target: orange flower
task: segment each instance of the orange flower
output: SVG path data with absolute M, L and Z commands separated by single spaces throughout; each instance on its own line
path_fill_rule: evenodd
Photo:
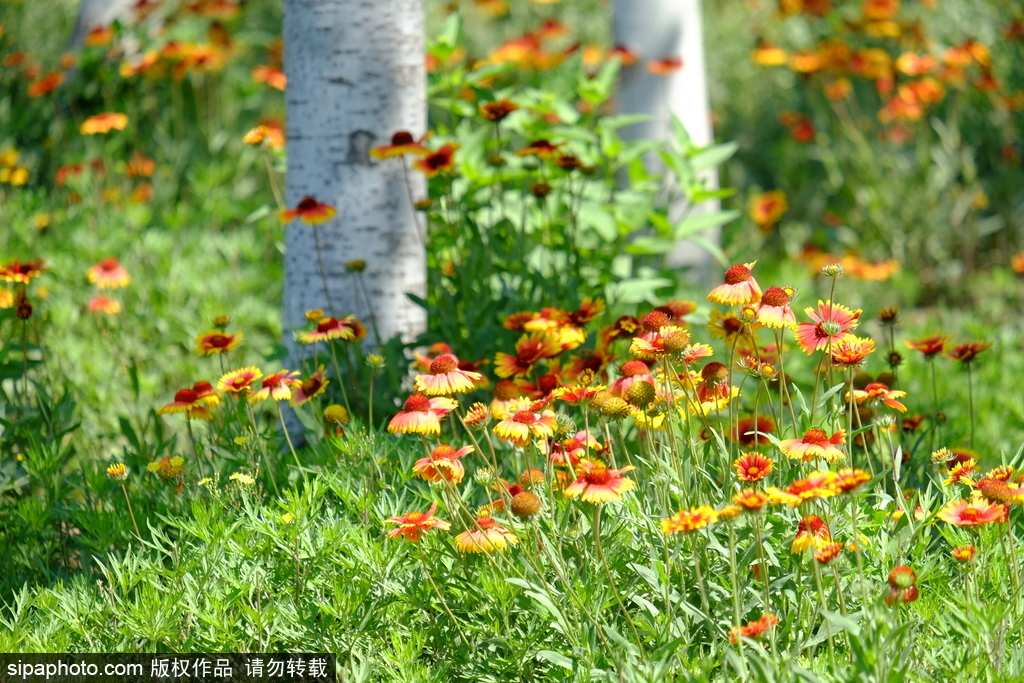
M 759 453 L 749 453 L 737 459 L 733 465 L 737 472 L 738 477 L 741 481 L 748 482 L 754 482 L 759 481 L 772 472 L 774 468 L 774 464 L 771 459 Z
M 188 419 L 196 419 L 209 420 L 213 418 L 208 408 L 216 407 L 222 399 L 209 382 L 197 382 L 192 388 L 180 390 L 175 394 L 174 401 L 165 405 L 156 411 L 159 415 L 185 412 Z
M 958 361 L 965 365 L 972 363 L 979 354 L 993 346 L 993 342 L 969 341 L 955 346 L 946 352 L 946 356 L 951 359 Z
M 839 492 L 835 485 L 837 477 L 835 473 L 828 471 L 815 471 L 805 478 L 794 482 L 784 489 L 779 489 L 775 487 L 769 487 L 766 491 L 770 501 L 777 504 L 785 504 L 790 507 L 795 507 L 813 498 L 824 498 L 836 496 Z
M 348 341 L 358 341 L 366 337 L 367 331 L 364 325 L 351 314 L 341 319 L 323 317 L 317 320 L 315 328 L 299 337 L 299 341 L 306 344 L 337 339 Z
M 751 198 L 749 206 L 749 214 L 751 218 L 763 231 L 775 224 L 788 208 L 788 202 L 785 193 L 780 190 L 775 190 L 756 195 Z
M 716 287 L 707 295 L 708 302 L 728 305 L 740 305 L 751 304 L 759 302 L 762 296 L 762 292 L 751 271 L 756 264 L 756 261 L 750 263 L 733 265 L 726 271 L 723 284 Z
M 535 156 L 541 159 L 545 159 L 554 156 L 565 143 L 553 143 L 546 139 L 538 139 L 530 142 L 526 147 L 522 148 L 514 153 L 518 156 Z
M 639 60 L 639 55 L 634 51 L 622 45 L 616 45 L 608 54 L 608 58 L 613 59 L 618 58 L 622 66 L 630 66 L 636 64 Z
M 960 500 L 952 501 L 937 514 L 937 518 L 957 526 L 974 526 L 1003 521 L 1006 516 L 1007 508 L 1001 504 L 989 502 L 976 491 L 969 500 Z
M 677 72 L 683 68 L 683 60 L 678 57 L 669 56 L 647 62 L 647 70 L 651 73 L 658 76 L 667 76 Z
M 398 524 L 396 528 L 389 530 L 386 534 L 388 538 L 403 538 L 408 541 L 417 542 L 432 528 L 447 530 L 451 527 L 449 523 L 433 516 L 437 509 L 437 504 L 433 503 L 426 513 L 416 511 L 387 519 L 386 523 Z
M 182 475 L 183 473 L 185 461 L 183 457 L 179 456 L 165 456 L 159 460 L 152 462 L 147 465 L 147 470 L 156 474 L 165 481 L 170 481 Z
M 579 496 L 581 500 L 597 504 L 619 500 L 622 494 L 633 489 L 636 483 L 631 480 L 620 475 L 624 473 L 633 470 L 635 466 L 628 466 L 615 470 L 611 470 L 602 463 L 588 460 L 581 460 L 576 470 L 579 478 L 565 489 L 564 494 L 566 498 L 573 498 Z
M 450 172 L 455 168 L 454 154 L 460 145 L 450 143 L 444 145 L 439 149 L 424 156 L 416 160 L 413 164 L 413 168 L 422 171 L 427 178 L 432 178 L 442 172 Z
M 779 619 L 773 614 L 763 614 L 758 620 L 749 622 L 744 626 L 737 626 L 732 628 L 729 632 L 730 642 L 737 644 L 740 638 L 756 638 L 771 628 L 779 623 Z
M 6 264 L 0 265 L 0 280 L 8 282 L 17 283 L 28 285 L 32 279 L 38 277 L 49 270 L 42 266 L 44 260 L 40 259 L 33 261 L 27 261 L 23 263 L 16 259 Z
M 898 11 L 900 7 L 900 0 L 863 0 L 862 8 L 865 18 L 874 21 L 883 21 L 891 19 Z
M 790 328 L 796 327 L 795 315 L 790 305 L 793 292 L 792 288 L 769 287 L 763 294 L 760 301 L 754 305 L 757 315 L 757 321 L 765 326 L 777 329 L 785 327 Z
M 550 410 L 545 410 L 546 401 L 539 401 L 534 403 L 527 403 L 526 407 L 517 411 L 499 422 L 494 426 L 493 431 L 501 441 L 508 441 L 520 448 L 527 446 L 533 438 L 547 438 L 553 436 L 557 424 L 554 412 Z M 525 402 L 529 399 L 520 399 Z
M 429 398 L 420 394 L 413 394 L 406 401 L 402 410 L 391 419 L 388 426 L 388 431 L 392 433 L 415 433 L 425 435 L 440 434 L 440 419 L 459 405 L 455 400 L 445 397 Z
M 751 488 L 747 488 L 735 494 L 732 498 L 733 502 L 749 512 L 755 512 L 761 510 L 768 502 L 768 498 L 766 494 Z
M 500 99 L 502 100 L 484 102 L 479 105 L 479 113 L 486 119 L 496 123 L 501 121 L 513 112 L 519 109 L 518 105 L 507 99 Z
M 115 315 L 119 314 L 121 310 L 121 306 L 119 302 L 104 295 L 97 295 L 89 300 L 88 305 L 88 310 L 93 313 L 105 313 L 108 315 Z
M 413 472 L 425 480 L 430 482 L 447 481 L 453 484 L 459 484 L 465 476 L 465 470 L 460 458 L 474 451 L 474 446 L 466 446 L 456 451 L 449 445 L 439 445 L 426 457 L 419 459 L 413 466 Z
M 952 549 L 951 553 L 953 558 L 961 562 L 968 562 L 974 558 L 977 552 L 976 546 L 970 545 L 966 545 L 964 546 L 959 546 Z
M 523 376 L 529 373 L 535 364 L 542 359 L 554 357 L 562 352 L 562 347 L 552 336 L 542 333 L 534 333 L 520 337 L 515 346 L 516 356 L 504 353 L 497 353 L 495 361 L 495 373 L 499 377 L 506 378 L 514 376 Z
M 971 484 L 973 483 L 969 477 L 978 469 L 976 460 L 972 459 L 962 462 L 958 462 L 950 468 L 947 478 L 943 481 L 943 486 L 948 486 L 959 483 L 966 483 Z
M 751 58 L 754 63 L 763 66 L 781 66 L 787 63 L 788 59 L 788 55 L 785 50 L 762 39 L 758 41 L 756 48 L 752 51 Z
M 262 378 L 262 387 L 257 391 L 250 394 L 248 398 L 249 403 L 270 399 L 277 401 L 288 400 L 292 398 L 292 387 L 302 384 L 297 378 L 299 373 L 295 371 L 282 370 Z
M 200 356 L 219 354 L 231 351 L 243 342 L 243 332 L 228 334 L 220 330 L 211 329 L 197 336 L 195 340 L 196 347 L 193 352 Z
M 820 547 L 831 540 L 829 529 L 823 520 L 819 517 L 815 515 L 807 515 L 801 519 L 798 525 L 798 532 L 791 546 L 791 553 L 795 554 L 806 551 L 813 543 L 816 548 Z
M 717 362 L 710 362 L 701 371 L 701 380 L 694 388 L 697 399 L 701 403 L 715 402 L 724 399 L 728 400 L 731 396 L 729 385 L 729 370 L 724 364 Z
M 238 396 L 244 393 L 248 394 L 251 390 L 252 384 L 257 380 L 263 377 L 263 373 L 256 367 L 250 366 L 226 373 L 218 380 L 217 389 L 222 392 L 232 394 Z
M 809 307 L 804 311 L 815 322 L 811 323 L 798 323 L 796 334 L 798 344 L 807 354 L 828 348 L 830 345 L 853 336 L 848 330 L 855 328 L 858 324 L 861 313 L 861 309 L 852 310 L 840 304 L 833 304 L 830 300 L 825 302 L 819 301 L 817 311 Z
M 90 117 L 83 122 L 80 127 L 80 131 L 82 135 L 103 134 L 107 133 L 113 130 L 124 130 L 128 123 L 128 118 L 124 113 L 104 112 Z
M 513 533 L 493 520 L 488 514 L 484 513 L 475 520 L 475 528 L 464 531 L 455 538 L 456 549 L 463 553 L 487 553 L 499 550 L 504 550 L 510 545 L 517 544 L 519 540 Z
M 802 438 L 796 439 L 785 439 L 780 442 L 780 449 L 787 457 L 804 462 L 809 462 L 815 458 L 823 458 L 829 462 L 834 462 L 845 457 L 842 451 L 835 446 L 845 443 L 845 430 L 840 429 L 831 436 L 819 428 L 812 428 L 806 432 Z
M 704 505 L 693 507 L 689 510 L 684 510 L 669 518 L 661 521 L 661 526 L 663 534 L 686 533 L 695 531 L 717 521 L 717 513 L 712 507 Z
M 291 401 L 292 405 L 296 406 L 301 405 L 318 396 L 324 392 L 331 381 L 325 379 L 325 368 L 321 363 L 316 372 L 300 382 Z
M 257 145 L 264 144 L 271 149 L 283 149 L 285 142 L 284 133 L 279 123 L 271 120 L 264 120 L 257 126 L 249 130 L 243 138 L 244 144 Z
M 851 393 L 858 404 L 866 402 L 870 404 L 880 401 L 886 405 L 902 413 L 907 411 L 906 405 L 895 399 L 906 397 L 906 392 L 899 390 L 890 390 L 886 384 L 879 382 L 872 382 L 866 386 L 863 390 L 855 390 Z M 848 402 L 850 394 L 849 392 L 845 395 Z
M 65 81 L 65 74 L 60 71 L 51 71 L 39 79 L 34 81 L 29 85 L 28 92 L 29 97 L 36 98 L 43 96 L 57 89 Z
M 826 542 L 816 549 L 814 554 L 815 560 L 822 564 L 828 564 L 837 557 L 843 549 L 843 543 L 837 542 Z
M 931 360 L 944 351 L 947 344 L 952 338 L 952 336 L 936 335 L 916 340 L 905 340 L 905 343 L 908 348 L 921 352 L 926 360 Z
M 875 342 L 869 338 L 850 336 L 833 343 L 831 347 L 831 356 L 834 363 L 848 367 L 862 364 L 866 357 L 875 350 Z
M 414 390 L 427 395 L 447 395 L 470 392 L 476 388 L 476 382 L 482 381 L 483 377 L 480 373 L 459 369 L 459 359 L 454 354 L 442 354 L 431 361 L 429 374 L 416 376 Z
M 422 143 L 431 135 L 429 132 L 418 140 L 414 139 L 411 133 L 404 131 L 400 131 L 393 134 L 390 144 L 372 148 L 369 153 L 371 157 L 381 160 L 410 154 L 416 156 L 425 156 L 431 153 Z
M 638 358 L 649 359 L 655 359 L 670 355 L 679 354 L 689 348 L 691 339 L 689 333 L 680 327 L 672 325 L 666 325 L 654 330 L 648 330 L 633 339 L 630 346 L 630 354 Z
M 277 67 L 265 65 L 259 65 L 254 68 L 252 72 L 252 77 L 255 82 L 260 83 L 264 83 L 278 90 L 284 91 L 287 84 L 286 74 Z
M 870 480 L 871 476 L 866 472 L 857 468 L 847 468 L 836 471 L 836 480 L 834 485 L 839 493 L 848 493 Z
M 306 196 L 299 203 L 295 209 L 289 209 L 281 211 L 281 219 L 283 223 L 288 223 L 297 218 L 310 225 L 314 225 L 326 222 L 335 216 L 337 212 L 334 208 L 326 204 L 321 203 L 311 196 Z

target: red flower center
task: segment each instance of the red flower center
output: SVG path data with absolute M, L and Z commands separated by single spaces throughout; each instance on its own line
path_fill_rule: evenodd
M 193 403 L 198 400 L 199 396 L 193 389 L 184 389 L 176 392 L 175 397 L 175 403 Z
M 642 361 L 636 360 L 632 360 L 623 364 L 620 370 L 622 377 L 633 377 L 639 375 L 643 375 L 650 374 L 650 370 L 648 365 Z
M 600 466 L 589 471 L 584 477 L 589 485 L 607 485 L 612 480 L 613 476 L 611 472 L 605 466 Z
M 443 354 L 432 360 L 430 367 L 430 374 L 438 375 L 451 373 L 458 368 L 458 361 L 453 355 L 447 354 Z
M 412 144 L 414 140 L 413 136 L 408 132 L 404 131 L 400 131 L 393 134 L 391 142 L 392 146 L 396 146 Z
M 481 516 L 476 521 L 476 525 L 481 529 L 490 529 L 496 526 L 497 524 L 493 519 L 487 516 Z
M 116 270 L 119 266 L 118 260 L 114 257 L 108 257 L 99 263 L 98 265 L 101 270 L 107 271 L 111 271 Z
M 208 395 L 214 393 L 214 390 L 212 386 L 209 382 L 202 381 L 196 383 L 193 387 L 193 391 L 195 391 L 199 397 Z
M 328 317 L 326 318 L 322 318 L 318 323 L 316 328 L 318 333 L 324 333 L 339 327 L 338 320 Z
M 410 411 L 427 412 L 431 409 L 430 399 L 425 396 L 418 394 L 412 394 L 406 401 L 404 405 L 404 411 Z
M 217 335 L 211 335 L 206 338 L 206 343 L 209 347 L 216 348 L 224 348 L 228 346 L 232 340 L 231 338 L 225 335 L 215 334 Z
M 820 446 L 825 446 L 830 443 L 827 435 L 822 429 L 811 429 L 804 435 L 803 440 L 804 443 Z
M 302 212 L 309 211 L 316 208 L 319 205 L 316 199 L 310 196 L 306 196 L 298 203 L 297 209 Z
M 456 452 L 455 449 L 448 445 L 440 445 L 432 452 L 430 456 L 432 460 L 452 460 Z
M 980 513 L 978 509 L 972 507 L 968 507 L 961 512 L 961 518 L 967 520 L 973 520 L 979 517 Z
M 734 265 L 727 270 L 724 278 L 725 284 L 733 285 L 752 280 L 753 278 L 751 271 L 746 266 L 740 265 Z
M 724 364 L 717 362 L 711 362 L 704 367 L 701 372 L 702 379 L 708 382 L 717 384 L 725 381 L 728 376 L 728 369 Z
M 418 512 L 413 512 L 406 515 L 406 523 L 417 523 L 426 517 L 424 513 L 416 511 Z
M 790 302 L 790 297 L 782 288 L 776 287 L 771 287 L 764 292 L 761 301 L 762 305 L 776 307 L 787 306 Z
M 658 311 L 653 311 L 645 316 L 642 321 L 642 324 L 645 330 L 652 331 L 658 331 L 663 327 L 669 325 L 670 320 L 665 313 Z
M 559 386 L 559 380 L 554 374 L 544 374 L 538 381 L 538 389 L 546 395 Z
M 520 411 L 515 414 L 516 415 L 512 418 L 514 422 L 522 424 L 531 424 L 536 421 L 533 413 L 529 411 Z

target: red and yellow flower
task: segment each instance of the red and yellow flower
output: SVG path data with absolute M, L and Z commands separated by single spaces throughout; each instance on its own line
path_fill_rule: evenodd
M 1007 516 L 1007 509 L 1003 504 L 990 502 L 976 491 L 969 500 L 958 500 L 950 502 L 937 514 L 937 518 L 957 526 L 975 526 L 1004 521 Z
M 445 397 L 430 398 L 421 394 L 413 394 L 405 402 L 403 409 L 390 420 L 387 430 L 392 433 L 413 433 L 425 435 L 433 435 L 440 434 L 440 419 L 456 408 L 458 404 L 455 400 Z
M 635 487 L 635 482 L 621 475 L 636 468 L 629 466 L 617 469 L 609 469 L 604 463 L 587 460 L 581 460 L 576 468 L 577 480 L 566 488 L 564 492 L 565 497 L 570 498 L 580 497 L 582 501 L 598 504 L 619 500 L 622 494 L 631 490 Z
M 789 328 L 796 327 L 795 315 L 790 304 L 793 293 L 792 288 L 770 287 L 763 294 L 760 301 L 754 305 L 758 322 L 768 327 L 779 329 L 784 327 Z
M 681 511 L 669 518 L 661 521 L 661 529 L 664 534 L 689 533 L 709 525 L 717 521 L 717 513 L 714 508 L 706 505 L 700 505 Z
M 785 193 L 779 189 L 752 196 L 749 206 L 749 214 L 752 220 L 760 227 L 763 232 L 775 224 L 788 209 L 788 202 Z
M 495 551 L 505 550 L 508 546 L 517 544 L 520 540 L 513 533 L 493 520 L 488 513 L 483 513 L 476 519 L 474 527 L 459 534 L 455 539 L 456 550 L 463 553 L 489 553 Z
M 23 263 L 16 259 L 6 264 L 0 265 L 0 280 L 8 282 L 17 283 L 26 285 L 30 284 L 31 280 L 48 271 L 43 265 L 43 260 L 27 261 Z
M 905 340 L 905 343 L 908 348 L 921 352 L 926 360 L 931 360 L 944 352 L 946 346 L 952 339 L 952 335 L 933 335 L 916 340 Z
M 822 519 L 815 515 L 807 515 L 802 518 L 798 524 L 798 531 L 791 546 L 791 553 L 795 554 L 806 551 L 813 544 L 816 549 L 831 541 L 831 536 L 828 527 Z
M 249 366 L 232 371 L 225 374 L 218 380 L 217 389 L 222 392 L 232 394 L 237 396 L 250 393 L 252 385 L 258 380 L 263 377 L 263 373 L 257 368 L 253 366 Z
M 372 157 L 381 160 L 396 157 L 400 157 L 408 154 L 416 156 L 426 156 L 431 152 L 422 143 L 430 136 L 429 132 L 417 140 L 408 131 L 400 131 L 393 134 L 390 144 L 372 148 L 368 154 Z
M 780 449 L 789 459 L 799 460 L 806 463 L 816 458 L 822 458 L 829 462 L 833 462 L 843 459 L 846 455 L 836 446 L 845 444 L 845 430 L 841 429 L 830 436 L 824 430 L 813 428 L 806 432 L 804 436 L 798 439 L 785 439 L 780 442 Z
M 177 391 L 173 401 L 158 409 L 156 414 L 172 414 L 184 412 L 189 419 L 211 420 L 212 416 L 209 409 L 217 406 L 222 399 L 209 382 L 197 382 L 193 387 Z
M 455 167 L 454 155 L 459 145 L 450 143 L 444 145 L 436 151 L 430 153 L 417 159 L 413 164 L 413 168 L 422 171 L 427 178 L 432 178 L 442 172 L 451 172 Z
M 754 482 L 759 481 L 772 472 L 774 468 L 774 464 L 771 459 L 757 452 L 744 455 L 737 459 L 733 464 L 740 481 L 749 482 Z
M 906 406 L 896 399 L 902 398 L 906 396 L 906 392 L 899 390 L 892 390 L 885 384 L 881 382 L 871 382 L 862 390 L 855 390 L 851 393 L 858 404 L 865 403 L 872 404 L 880 402 L 902 413 L 907 411 Z M 845 395 L 849 402 L 850 394 L 849 392 Z
M 238 333 L 228 334 L 221 330 L 211 329 L 199 335 L 195 340 L 196 347 L 194 351 L 197 355 L 202 356 L 225 353 L 232 350 L 242 343 L 244 334 L 240 332 Z
M 104 112 L 87 118 L 80 126 L 80 133 L 84 135 L 103 134 L 110 132 L 112 130 L 122 130 L 128 125 L 128 118 L 124 113 L 108 112 Z
M 951 359 L 958 361 L 965 365 L 972 363 L 978 356 L 981 353 L 993 346 L 993 342 L 971 341 L 957 345 L 946 351 L 946 356 Z
M 300 200 L 299 204 L 293 209 L 286 209 L 281 211 L 281 219 L 283 223 L 288 223 L 297 218 L 309 225 L 314 225 L 326 222 L 335 216 L 337 213 L 336 209 L 324 203 L 320 202 L 311 196 L 306 196 Z
M 413 472 L 421 478 L 431 482 L 445 481 L 458 485 L 465 477 L 465 468 L 459 459 L 475 450 L 473 446 L 466 446 L 457 450 L 447 445 L 442 444 L 437 447 L 426 457 L 419 459 L 413 466 Z
M 502 441 L 507 441 L 520 448 L 528 446 L 532 439 L 552 437 L 556 427 L 556 417 L 554 411 L 547 409 L 547 401 L 536 401 L 510 415 L 496 424 L 493 429 L 494 434 Z
M 115 289 L 127 286 L 130 282 L 130 277 L 127 271 L 123 268 L 115 257 L 108 257 L 90 268 L 87 272 L 87 278 L 89 282 L 95 284 L 101 289 Z
M 860 309 L 852 310 L 840 304 L 833 303 L 829 300 L 825 302 L 819 301 L 817 310 L 809 307 L 804 312 L 815 322 L 811 323 L 799 323 L 796 332 L 797 341 L 802 350 L 809 354 L 815 351 L 826 349 L 833 344 L 853 336 L 849 331 L 857 326 L 862 310 Z
M 314 373 L 300 382 L 291 400 L 292 406 L 299 406 L 324 393 L 330 381 L 325 379 L 325 367 L 321 364 Z
M 476 383 L 483 381 L 483 375 L 477 372 L 461 370 L 459 366 L 459 359 L 453 354 L 442 354 L 431 361 L 429 368 L 429 374 L 421 374 L 416 376 L 414 389 L 418 392 L 429 396 L 448 395 L 471 392 L 476 388 Z
M 737 644 L 740 638 L 756 638 L 779 623 L 779 619 L 774 615 L 770 614 L 763 614 L 758 620 L 749 622 L 743 626 L 737 626 L 730 629 L 729 634 L 730 642 Z
M 437 504 L 433 503 L 426 513 L 417 511 L 389 518 L 384 522 L 399 525 L 395 528 L 390 530 L 386 534 L 388 538 L 402 538 L 408 541 L 419 542 L 430 529 L 448 530 L 451 526 L 448 522 L 441 520 L 434 516 L 437 509 Z
M 292 398 L 292 387 L 299 386 L 302 382 L 296 377 L 300 374 L 296 371 L 283 370 L 264 377 L 261 381 L 261 388 L 247 396 L 250 403 L 270 399 L 277 401 L 288 400 Z
M 725 272 L 724 283 L 714 288 L 707 296 L 708 302 L 726 305 L 740 305 L 751 304 L 759 302 L 762 296 L 762 292 L 752 273 L 752 268 L 756 265 L 756 261 L 750 263 L 733 265 Z
M 366 337 L 367 331 L 364 325 L 352 314 L 340 319 L 325 317 L 320 318 L 316 321 L 316 325 L 312 330 L 301 335 L 299 341 L 306 344 L 337 339 L 354 342 Z

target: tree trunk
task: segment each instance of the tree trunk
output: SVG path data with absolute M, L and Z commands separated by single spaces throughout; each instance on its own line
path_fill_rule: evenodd
M 423 0 L 284 0 L 284 62 L 286 78 L 288 164 L 286 202 L 293 209 L 306 195 L 337 208 L 337 215 L 327 223 L 311 226 L 296 220 L 286 227 L 284 318 L 286 340 L 291 343 L 291 331 L 305 324 L 304 311 L 319 307 L 335 317 L 354 314 L 385 342 L 397 334 L 409 342 L 425 329 L 426 312 L 405 295 L 426 296 L 426 250 L 418 234 L 398 161 L 375 162 L 367 155 L 370 147 L 388 142 L 395 131 L 404 130 L 419 136 L 426 128 L 424 25 L 425 19 Z M 410 175 L 413 196 L 422 197 L 425 191 L 422 177 Z M 345 267 L 353 261 L 365 261 L 365 270 L 358 276 Z
M 697 146 L 704 146 L 714 142 L 706 78 L 700 0 L 615 0 L 613 11 L 614 35 L 616 44 L 628 48 L 640 57 L 636 64 L 623 68 L 621 81 L 616 96 L 616 106 L 619 113 L 640 113 L 652 115 L 652 120 L 622 130 L 623 138 L 665 140 L 672 136 L 671 113 L 678 117 Z M 669 264 L 699 266 L 710 261 L 706 252 L 690 243 L 682 243 L 669 257 Z M 682 58 L 683 68 L 667 76 L 654 75 L 647 70 L 646 63 L 666 57 Z M 684 199 L 679 205 L 671 208 L 669 218 L 676 221 L 686 208 Z M 693 209 L 699 211 L 718 211 L 718 201 L 705 203 Z M 704 176 L 709 187 L 717 187 L 717 173 L 713 169 Z M 660 159 L 653 155 L 646 160 L 652 171 L 661 167 Z M 718 230 L 708 231 L 704 236 L 717 240 Z

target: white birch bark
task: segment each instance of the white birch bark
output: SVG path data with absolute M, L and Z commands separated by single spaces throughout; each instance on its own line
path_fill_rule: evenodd
M 621 80 L 616 96 L 616 106 L 619 113 L 641 113 L 653 116 L 651 121 L 621 129 L 623 138 L 665 140 L 672 136 L 670 113 L 674 113 L 681 121 L 695 144 L 704 146 L 714 142 L 706 77 L 700 0 L 615 0 L 613 10 L 614 37 L 616 44 L 628 48 L 641 57 L 636 64 L 623 68 Z M 682 243 L 669 257 L 669 264 L 699 266 L 711 260 L 705 251 L 690 243 Z M 668 76 L 653 75 L 647 70 L 646 63 L 664 57 L 680 57 L 683 61 L 682 69 Z M 684 199 L 682 204 L 671 208 L 669 218 L 676 221 L 686 208 Z M 719 211 L 718 201 L 708 201 L 693 210 Z M 717 173 L 713 170 L 704 175 L 708 187 L 717 187 Z M 652 171 L 662 170 L 660 159 L 653 157 L 645 159 Z M 703 233 L 705 237 L 717 240 L 718 230 Z
M 135 20 L 135 0 L 81 0 L 78 11 L 76 23 L 70 42 L 70 47 L 74 49 L 82 47 L 86 35 L 94 29 L 112 25 L 115 20 L 127 25 Z
M 294 208 L 304 196 L 311 196 L 338 209 L 332 221 L 313 227 L 296 220 L 286 227 L 284 321 L 286 342 L 291 343 L 292 330 L 305 324 L 304 311 L 319 307 L 335 317 L 354 314 L 366 324 L 372 338 L 372 318 L 384 342 L 398 334 L 407 342 L 425 329 L 426 312 L 407 298 L 407 291 L 424 298 L 426 286 L 426 252 L 417 232 L 399 164 L 393 159 L 378 163 L 367 156 L 370 147 L 388 143 L 393 133 L 404 129 L 419 137 L 426 128 L 424 25 L 425 15 L 423 0 L 284 0 L 284 66 L 288 81 L 286 90 L 288 162 L 286 204 Z M 357 259 L 367 262 L 362 277 L 367 297 L 344 265 Z M 419 173 L 410 173 L 415 197 L 425 196 L 424 183 Z

